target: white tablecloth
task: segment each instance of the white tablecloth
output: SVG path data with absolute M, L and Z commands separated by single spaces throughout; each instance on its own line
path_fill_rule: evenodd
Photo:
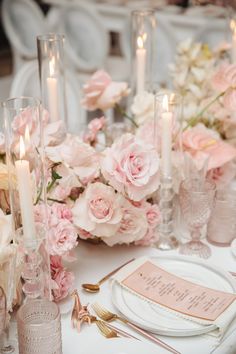
M 72 266 L 76 276 L 76 286 L 78 290 L 83 304 L 98 302 L 104 305 L 109 309 L 116 311 L 111 301 L 109 282 L 103 284 L 99 293 L 91 294 L 85 292 L 81 290 L 81 283 L 96 282 L 106 274 L 127 260 L 144 255 L 156 255 L 164 253 L 154 248 L 150 248 L 129 246 L 118 246 L 110 248 L 102 244 L 98 245 L 91 244 L 81 241 L 79 244 L 77 253 L 78 261 Z M 64 314 L 62 318 L 63 354 L 104 354 L 101 349 L 103 342 L 108 340 L 102 337 L 95 325 L 88 326 L 87 324 L 84 325 L 80 334 L 71 328 L 70 319 L 70 314 Z M 164 341 L 172 346 L 183 354 L 208 354 L 212 353 L 219 354 L 236 354 L 236 322 L 228 330 L 221 344 L 216 348 L 211 347 L 213 343 L 211 336 L 198 336 L 186 338 L 179 338 L 158 336 Z M 232 254 L 229 248 L 218 248 L 212 246 L 212 257 L 207 261 L 227 270 L 236 271 L 236 259 Z M 157 345 L 152 345 L 153 350 L 150 352 L 150 347 L 147 343 L 148 351 L 146 354 L 165 353 L 165 351 L 161 351 Z M 109 354 L 122 354 L 116 351 L 117 343 L 118 339 L 111 339 L 114 343 L 114 350 Z M 145 354 L 139 350 L 139 341 L 136 341 L 137 349 L 136 354 Z M 178 251 L 171 251 L 167 254 L 178 254 Z M 142 341 L 147 341 L 143 337 Z

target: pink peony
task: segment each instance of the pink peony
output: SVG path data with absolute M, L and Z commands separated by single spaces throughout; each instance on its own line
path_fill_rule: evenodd
M 199 124 L 194 127 L 184 132 L 182 136 L 183 149 L 188 152 L 192 156 L 195 161 L 198 168 L 202 168 L 204 160 L 208 159 L 208 170 L 220 167 L 226 163 L 232 160 L 236 157 L 236 149 L 227 143 L 220 140 L 216 133 L 202 125 L 203 124 Z
M 73 226 L 71 222 L 65 219 L 57 219 L 57 222 L 55 222 L 55 225 L 50 227 L 50 230 L 48 234 L 48 241 L 47 243 L 49 254 L 62 256 L 69 252 L 70 251 L 75 247 L 77 246 L 77 233 L 74 226 Z
M 110 76 L 103 70 L 99 70 L 94 74 L 92 76 L 88 82 L 84 86 L 84 97 L 81 103 L 86 109 L 91 111 L 93 110 L 100 109 L 104 111 L 112 107 L 119 102 L 121 98 L 129 93 L 127 83 L 121 82 L 113 82 Z
M 157 153 L 153 146 L 146 144 L 131 134 L 125 134 L 119 139 L 115 141 L 111 147 L 105 150 L 105 155 L 101 162 L 102 170 L 103 175 L 118 192 L 128 195 L 129 199 L 136 201 L 140 201 L 147 196 L 156 191 L 159 185 L 159 158 Z
M 128 244 L 135 241 L 142 239 L 146 233 L 148 228 L 148 224 L 146 216 L 142 208 L 138 208 L 128 201 L 124 199 L 122 207 L 123 216 L 119 228 L 114 236 L 107 238 L 103 237 L 103 241 L 110 246 L 112 246 L 116 244 L 120 244 L 124 243 Z
M 73 221 L 76 226 L 86 231 L 91 233 L 96 236 L 111 237 L 118 230 L 122 216 L 121 206 L 122 202 L 122 196 L 116 193 L 113 188 L 102 183 L 97 182 L 92 184 L 89 184 L 83 193 L 75 203 L 74 207 L 72 209 L 73 217 Z
M 52 290 L 55 302 L 56 301 L 57 302 L 67 297 L 73 285 L 74 281 L 74 276 L 72 272 L 68 272 L 68 271 L 62 268 L 63 269 L 59 269 L 55 274 L 52 279 L 54 280 L 57 285 L 58 288 Z

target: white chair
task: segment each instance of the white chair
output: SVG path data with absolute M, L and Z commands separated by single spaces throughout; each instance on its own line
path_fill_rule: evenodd
M 3 0 L 2 7 L 2 16 L 4 29 L 7 36 L 11 45 L 14 56 L 14 68 L 16 72 L 19 67 L 23 64 L 25 60 L 31 60 L 37 57 L 36 35 L 45 33 L 47 30 L 47 28 L 44 16 L 40 8 L 34 1 L 30 0 Z
M 79 3 L 75 5 L 66 6 L 60 9 L 61 14 L 57 13 L 60 19 L 58 29 L 65 34 L 66 41 L 65 44 L 65 48 L 68 57 L 71 63 L 77 71 L 84 72 L 92 72 L 103 67 L 109 50 L 109 37 L 98 14 L 94 8 Z M 52 13 L 49 17 L 53 18 Z
M 66 95 L 67 117 L 67 127 L 69 132 L 76 133 L 80 133 L 84 127 L 86 123 L 87 116 L 85 110 L 81 107 L 80 103 L 81 99 L 81 94 L 80 85 L 74 72 L 66 70 L 65 74 L 66 88 Z M 10 97 L 29 96 L 40 97 L 40 89 L 38 67 L 38 63 L 36 59 L 32 61 L 24 64 L 14 77 L 11 88 L 10 93 Z

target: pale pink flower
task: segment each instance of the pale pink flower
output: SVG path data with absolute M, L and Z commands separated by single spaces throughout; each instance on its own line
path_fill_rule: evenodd
M 50 194 L 50 198 L 52 198 L 56 200 L 61 201 L 65 200 L 70 194 L 71 190 L 71 187 L 64 187 L 59 184 L 54 188 Z
M 78 229 L 78 233 L 80 238 L 85 240 L 87 239 L 95 237 L 89 232 L 83 229 L 79 228 Z
M 54 276 L 53 279 L 56 283 L 58 288 L 52 290 L 54 299 L 57 302 L 67 297 L 74 283 L 74 280 L 75 278 L 73 273 L 68 271 L 67 270 L 62 268 L 57 271 Z
M 236 173 L 236 167 L 234 162 L 230 161 L 222 166 L 208 171 L 207 176 L 208 179 L 213 181 L 217 186 L 219 188 L 224 188 L 228 186 L 232 181 L 235 177 Z
M 70 251 L 75 247 L 77 246 L 77 233 L 75 228 L 71 222 L 65 219 L 58 219 L 58 222 L 55 222 L 55 225 L 50 227 L 50 230 L 48 234 L 48 241 L 47 243 L 49 254 L 54 255 L 58 255 L 62 256 Z
M 134 115 L 135 117 L 135 121 L 136 121 L 138 125 L 140 125 L 151 119 L 154 119 L 154 96 L 152 93 L 146 92 L 142 92 L 134 97 L 134 99 L 133 103 L 131 107 L 131 111 Z
M 118 230 L 122 216 L 121 206 L 123 201 L 122 196 L 116 193 L 113 188 L 102 183 L 96 182 L 97 183 L 89 184 L 83 193 L 75 203 L 74 207 L 72 208 L 73 220 L 74 224 L 78 227 L 96 236 L 110 237 Z
M 103 237 L 103 241 L 110 246 L 117 244 L 121 244 L 125 243 L 128 244 L 135 241 L 142 239 L 146 233 L 148 228 L 148 224 L 146 216 L 142 208 L 138 208 L 133 205 L 127 200 L 124 199 L 122 207 L 123 214 L 120 226 L 115 235 L 111 237 L 107 238 Z
M 146 204 L 145 202 L 145 208 L 147 220 L 149 227 L 149 228 L 153 229 L 154 228 L 160 223 L 161 219 L 161 213 L 159 207 L 155 204 L 153 204 L 153 205 L 147 202 Z
M 56 203 L 54 203 L 51 208 L 51 213 L 59 219 L 65 219 L 71 221 L 72 221 L 72 212 L 70 208 L 64 204 Z
M 160 151 L 161 143 L 161 138 L 159 133 L 158 136 L 159 137 L 155 137 L 154 131 L 155 127 L 155 124 L 154 119 L 150 119 L 146 121 L 141 125 L 139 127 L 136 131 L 136 136 L 145 143 L 148 144 L 150 144 L 157 147 L 158 149 L 158 151 Z
M 43 131 L 44 135 L 44 145 L 47 146 L 53 146 L 61 144 L 65 139 L 66 137 L 66 128 L 64 123 L 62 120 L 58 120 L 58 121 L 50 123 L 45 126 Z
M 99 70 L 94 74 L 92 76 L 88 82 L 84 86 L 84 97 L 81 103 L 87 110 L 91 110 L 100 109 L 104 111 L 112 107 L 119 102 L 121 98 L 129 93 L 127 83 L 121 82 L 113 82 L 110 76 L 103 70 Z
M 223 97 L 223 103 L 225 108 L 231 111 L 235 111 L 236 109 L 236 64 L 223 64 L 219 69 L 214 76 L 212 80 L 212 84 L 214 88 L 225 93 Z
M 83 142 L 78 138 L 74 136 L 68 136 L 67 140 L 62 144 L 58 146 L 54 147 L 48 147 L 46 150 L 46 154 L 49 159 L 54 162 L 61 162 L 73 170 L 74 173 L 79 179 L 82 183 L 86 184 L 91 181 L 99 175 L 99 167 L 98 154 L 92 147 L 87 144 Z M 73 187 L 77 187 L 75 184 Z
M 106 123 L 106 120 L 104 116 L 100 118 L 94 118 L 88 125 L 88 129 L 95 133 L 95 134 L 99 131 L 103 129 Z
M 145 235 L 141 240 L 135 241 L 135 245 L 138 246 L 151 246 L 155 244 L 159 239 L 159 235 L 158 230 L 154 229 L 149 227 Z
M 204 160 L 208 159 L 208 170 L 220 167 L 226 163 L 232 160 L 236 157 L 236 149 L 227 143 L 222 141 L 215 132 L 207 128 L 203 124 L 199 124 L 194 127 L 184 132 L 183 131 L 182 140 L 184 150 L 188 152 L 193 158 L 198 166 L 202 168 Z
M 125 82 L 111 82 L 105 89 L 102 94 L 99 98 L 97 102 L 97 108 L 102 109 L 100 110 L 105 111 L 115 106 L 115 104 L 119 103 L 122 98 L 127 96 L 129 93 L 128 84 Z
M 104 157 L 101 162 L 102 170 L 103 175 L 116 190 L 128 196 L 130 200 L 139 201 L 151 194 L 158 189 L 159 183 L 159 159 L 158 154 L 153 146 L 146 144 L 131 134 L 125 134 L 119 139 L 115 141 L 111 147 L 106 149 L 104 153 Z
M 62 258 L 61 256 L 55 255 L 54 256 L 50 256 L 50 265 L 52 276 L 52 277 L 56 275 L 55 274 L 59 271 L 63 269 Z

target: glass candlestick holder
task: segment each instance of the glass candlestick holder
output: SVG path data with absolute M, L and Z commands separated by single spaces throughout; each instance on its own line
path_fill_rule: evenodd
M 65 85 L 65 81 L 64 70 L 65 66 L 64 61 L 64 36 L 60 34 L 55 34 L 51 33 L 53 34 L 48 34 L 37 37 L 38 59 L 39 69 L 39 73 L 41 92 L 41 98 L 43 107 L 48 110 L 51 122 L 54 122 L 60 120 L 64 121 L 66 124 L 67 118 L 66 100 Z
M 162 220 L 159 229 L 159 240 L 156 245 L 156 247 L 163 250 L 167 250 L 175 248 L 178 246 L 178 242 L 174 234 L 173 212 L 174 206 L 173 201 L 175 193 L 173 188 L 172 169 L 172 159 L 174 154 L 182 155 L 181 130 L 182 125 L 181 123 L 182 101 L 180 96 L 173 92 L 167 92 L 163 94 L 157 94 L 155 97 L 155 107 L 154 130 L 154 143 L 157 150 L 161 157 L 161 175 L 159 199 L 160 211 L 161 209 Z
M 45 168 L 43 138 L 43 128 L 41 120 L 42 112 L 40 101 L 32 97 L 21 97 L 8 100 L 4 103 L 4 108 L 6 159 L 8 171 L 10 206 L 12 217 L 12 237 L 24 259 L 24 268 L 23 273 L 25 294 L 30 297 L 50 296 L 50 271 L 49 256 L 45 254 L 44 270 L 45 275 L 44 290 L 36 294 L 35 284 L 37 283 L 34 273 L 41 272 L 41 244 L 47 242 L 46 238 L 47 222 L 46 187 Z M 30 283 L 33 289 L 30 289 Z M 33 273 L 29 276 L 30 271 Z
M 155 11 L 151 9 L 146 9 L 142 10 L 136 10 L 132 12 L 131 17 L 131 46 L 132 50 L 131 57 L 131 66 L 132 78 L 131 87 L 135 95 L 139 94 L 146 90 L 147 86 L 150 86 L 150 84 L 153 72 L 153 67 L 154 41 L 156 25 Z

